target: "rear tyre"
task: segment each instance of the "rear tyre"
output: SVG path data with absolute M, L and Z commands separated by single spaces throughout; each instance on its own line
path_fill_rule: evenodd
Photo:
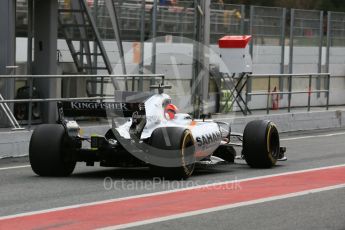
M 45 125 L 41 125 L 36 128 L 33 133 L 30 141 L 29 152 L 29 158 L 32 169 L 37 175 L 42 176 L 54 176 L 58 177 L 69 176 L 73 171 L 76 165 L 76 161 L 73 157 L 72 150 L 72 145 L 71 141 L 68 137 L 62 125 L 54 124 L 47 124 Z
M 279 155 L 280 147 L 279 134 L 275 125 L 273 122 L 264 120 L 257 120 L 250 122 L 246 125 L 243 136 L 243 148 L 242 153 L 247 163 L 250 167 L 257 168 L 269 168 L 275 165 L 277 161 Z
M 192 175 L 194 170 L 195 162 L 195 155 L 194 140 L 192 135 L 190 131 L 179 127 L 166 127 L 156 129 L 152 134 L 151 138 L 151 142 L 152 150 L 150 151 L 151 159 L 154 159 L 151 154 L 158 156 L 159 162 L 156 160 L 152 160 L 150 163 L 150 168 L 154 175 L 162 176 L 168 179 L 185 179 Z

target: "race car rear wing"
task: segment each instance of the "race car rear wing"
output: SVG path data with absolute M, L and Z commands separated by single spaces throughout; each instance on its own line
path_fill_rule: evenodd
M 108 102 L 86 101 L 79 101 L 65 102 L 66 101 L 57 103 L 58 109 L 59 121 L 63 121 L 65 117 L 98 117 L 103 118 L 110 117 L 108 118 L 119 117 L 132 117 L 134 113 L 140 115 L 145 115 L 145 107 L 144 103 L 139 103 L 117 102 Z

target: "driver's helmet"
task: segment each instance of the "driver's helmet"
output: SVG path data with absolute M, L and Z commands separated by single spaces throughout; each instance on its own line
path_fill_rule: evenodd
M 175 118 L 175 114 L 178 112 L 178 108 L 173 104 L 169 104 L 165 107 L 164 114 L 166 118 L 166 119 L 171 120 Z

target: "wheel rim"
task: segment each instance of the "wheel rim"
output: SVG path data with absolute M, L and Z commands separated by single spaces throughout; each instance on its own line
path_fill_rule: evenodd
M 194 170 L 195 163 L 194 150 L 194 141 L 190 131 L 187 131 L 187 132 L 184 136 L 182 143 L 181 153 L 182 157 L 182 166 L 184 170 L 186 175 L 191 175 Z
M 272 158 L 272 162 L 275 163 L 279 156 L 279 152 L 280 148 L 279 143 L 279 135 L 274 125 L 271 124 L 268 130 L 267 143 L 269 157 Z

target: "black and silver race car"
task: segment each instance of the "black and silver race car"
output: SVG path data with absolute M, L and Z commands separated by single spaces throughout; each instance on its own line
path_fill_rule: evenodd
M 29 157 L 33 171 L 40 176 L 69 176 L 73 171 L 77 162 L 85 162 L 89 166 L 93 166 L 95 162 L 100 162 L 100 166 L 111 167 L 128 167 L 149 166 L 152 171 L 166 177 L 181 178 L 186 178 L 192 175 L 196 164 L 210 162 L 215 159 L 225 162 L 234 162 L 236 155 L 235 146 L 243 148 L 241 156 L 251 168 L 269 168 L 275 165 L 278 160 L 284 160 L 285 147 L 280 147 L 279 134 L 277 128 L 273 122 L 265 120 L 255 120 L 247 124 L 243 134 L 233 133 L 229 124 L 206 119 L 198 120 L 185 113 L 180 113 L 169 95 L 163 93 L 164 85 L 157 86 L 159 93 L 146 95 L 141 97 L 126 97 L 126 101 L 88 101 L 58 102 L 59 124 L 46 124 L 38 126 L 34 131 L 30 140 Z M 84 136 L 80 134 L 80 128 L 76 121 L 64 118 L 77 116 L 96 117 L 107 117 L 111 122 L 111 127 L 105 135 L 98 135 Z

